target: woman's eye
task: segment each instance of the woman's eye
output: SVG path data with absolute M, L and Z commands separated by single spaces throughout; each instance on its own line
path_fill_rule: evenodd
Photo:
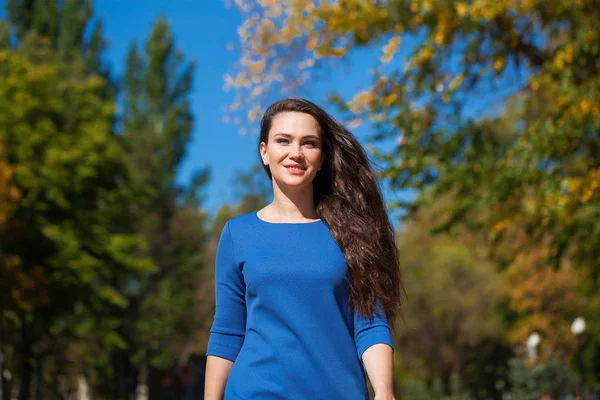
M 308 145 L 310 147 L 316 147 L 317 145 L 317 143 L 313 141 L 309 141 L 304 144 Z
M 277 138 L 276 143 L 286 143 L 289 141 L 286 139 L 278 139 Z

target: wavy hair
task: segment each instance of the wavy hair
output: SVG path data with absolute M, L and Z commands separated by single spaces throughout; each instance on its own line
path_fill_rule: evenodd
M 323 163 L 313 182 L 314 199 L 317 213 L 330 230 L 334 239 L 344 253 L 348 267 L 349 295 L 350 306 L 360 314 L 368 317 L 374 313 L 383 311 L 389 323 L 393 327 L 401 308 L 401 289 L 402 285 L 399 266 L 399 255 L 395 239 L 395 232 L 389 220 L 384 203 L 368 159 L 363 149 L 351 132 L 316 105 L 306 99 L 288 98 L 276 102 L 269 106 L 262 118 L 259 142 L 268 142 L 268 136 L 274 117 L 280 113 L 297 112 L 308 114 L 315 118 L 318 123 L 322 140 L 324 158 Z M 263 165 L 268 177 L 272 178 L 269 168 Z

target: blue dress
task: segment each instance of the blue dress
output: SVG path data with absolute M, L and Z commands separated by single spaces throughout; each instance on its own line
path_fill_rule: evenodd
M 382 343 L 392 346 L 390 331 L 386 318 L 378 313 L 366 319 L 349 309 L 348 301 L 349 291 L 345 257 L 325 224 L 321 221 L 306 223 L 271 223 L 262 220 L 253 212 L 228 221 L 221 234 L 217 252 L 215 271 L 216 308 L 206 354 L 234 361 L 225 389 L 224 400 L 361 400 L 368 399 L 365 374 L 361 359 L 363 352 L 372 345 Z

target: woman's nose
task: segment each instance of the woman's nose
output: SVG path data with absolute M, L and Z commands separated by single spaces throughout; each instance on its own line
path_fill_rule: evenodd
M 301 149 L 299 145 L 292 145 L 290 151 L 290 156 L 297 157 L 301 157 L 302 155 Z

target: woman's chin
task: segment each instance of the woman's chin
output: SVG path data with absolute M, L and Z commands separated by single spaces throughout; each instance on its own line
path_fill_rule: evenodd
M 282 179 L 275 180 L 281 188 L 286 187 L 291 189 L 306 188 L 310 188 L 313 180 L 306 176 L 289 176 Z

